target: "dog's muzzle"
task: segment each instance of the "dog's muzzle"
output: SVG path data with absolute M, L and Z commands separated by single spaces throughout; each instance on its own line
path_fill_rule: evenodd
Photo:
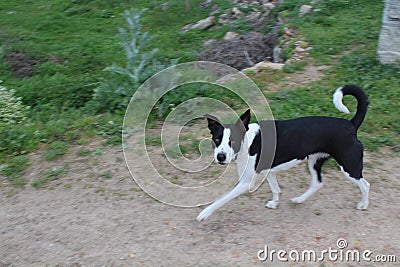
M 218 153 L 217 155 L 217 159 L 218 163 L 223 165 L 224 163 L 225 165 L 226 158 L 227 158 L 225 153 Z

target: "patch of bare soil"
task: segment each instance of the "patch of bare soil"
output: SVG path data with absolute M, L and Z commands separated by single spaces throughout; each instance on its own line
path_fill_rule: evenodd
M 61 175 L 42 188 L 35 188 L 29 184 L 25 188 L 12 187 L 5 181 L 0 188 L 0 266 L 300 266 L 395 266 L 396 264 L 369 262 L 345 262 L 330 260 L 326 256 L 324 262 L 281 262 L 275 257 L 273 261 L 262 262 L 257 258 L 258 252 L 268 246 L 269 250 L 295 250 L 299 251 L 314 250 L 319 253 L 330 248 L 337 250 L 337 239 L 344 238 L 348 244 L 345 250 L 372 251 L 371 259 L 379 255 L 395 255 L 400 262 L 400 204 L 400 156 L 384 150 L 378 153 L 366 153 L 364 177 L 371 183 L 370 206 L 366 211 L 355 210 L 355 206 L 361 197 L 359 189 L 342 175 L 335 164 L 327 164 L 323 171 L 324 187 L 305 203 L 297 205 L 291 204 L 289 199 L 301 194 L 307 189 L 310 177 L 305 163 L 277 175 L 282 190 L 280 206 L 275 210 L 266 209 L 263 204 L 273 196 L 266 182 L 255 193 L 242 195 L 217 211 L 206 221 L 200 223 L 194 220 L 202 208 L 180 208 L 163 204 L 144 193 L 131 178 L 120 147 L 103 147 L 100 141 L 92 140 L 89 144 L 70 148 L 67 154 L 60 160 L 48 162 L 43 159 L 40 151 L 30 154 L 31 164 L 24 177 L 30 181 L 40 179 L 53 169 L 62 170 Z M 213 164 L 206 176 L 197 178 L 176 169 L 155 154 L 153 159 L 163 171 L 175 183 L 206 181 L 219 174 L 218 169 L 224 167 Z M 193 132 L 204 132 L 205 124 L 193 126 Z M 156 154 L 161 151 L 155 146 L 150 152 Z M 238 177 L 232 172 L 232 180 L 236 181 Z
M 40 63 L 38 60 L 35 60 L 31 58 L 23 52 L 19 51 L 15 51 L 5 55 L 5 57 L 6 61 L 10 68 L 16 78 L 28 78 L 33 76 L 34 72 L 35 66 Z

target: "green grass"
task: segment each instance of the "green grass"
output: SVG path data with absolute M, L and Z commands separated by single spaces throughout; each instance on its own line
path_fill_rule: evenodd
M 43 158 L 48 161 L 50 161 L 58 159 L 62 157 L 66 152 L 68 145 L 67 143 L 59 141 L 54 141 L 56 142 L 51 143 L 47 149 L 43 152 Z
M 400 93 L 400 68 L 395 66 L 385 66 L 378 64 L 376 52 L 377 44 L 380 27 L 381 12 L 384 4 L 373 1 L 326 1 L 320 1 L 317 7 L 322 11 L 311 13 L 300 20 L 296 15 L 286 23 L 295 24 L 313 47 L 312 54 L 319 64 L 329 64 L 331 68 L 322 80 L 311 84 L 305 88 L 299 88 L 295 90 L 283 90 L 279 92 L 267 94 L 271 108 L 276 119 L 285 119 L 302 116 L 315 115 L 321 115 L 351 118 L 351 115 L 340 114 L 334 107 L 331 100 L 335 89 L 345 84 L 356 84 L 365 90 L 369 97 L 370 104 L 366 118 L 360 129 L 359 134 L 367 149 L 374 150 L 384 146 L 389 146 L 399 150 L 400 134 L 400 126 L 397 122 L 400 115 L 399 105 Z M 345 98 L 345 104 L 354 112 L 356 108 L 355 100 L 351 98 Z M 295 0 L 287 0 L 285 4 L 289 4 Z M 257 80 L 257 76 L 253 77 Z
M 81 148 L 83 149 L 79 149 L 76 153 L 76 155 L 80 157 L 84 157 L 89 155 L 93 152 L 92 151 L 86 148 Z
M 64 172 L 62 169 L 52 168 L 54 169 L 49 170 L 44 174 L 43 174 L 41 178 L 38 179 L 31 182 L 31 185 L 36 188 L 42 188 L 46 186 L 50 181 L 56 180 L 60 178 Z
M 109 144 L 120 144 L 123 109 L 113 114 L 92 114 L 85 104 L 92 98 L 93 90 L 105 74 L 103 69 L 113 64 L 124 65 L 125 56 L 116 37 L 119 28 L 126 26 L 120 13 L 133 7 L 137 9 L 148 8 L 143 15 L 143 30 L 155 36 L 150 48 L 158 48 L 157 59 L 164 63 L 174 58 L 184 62 L 196 59 L 196 55 L 203 42 L 212 38 L 220 39 L 231 28 L 223 26 L 204 31 L 199 30 L 184 32 L 180 30 L 184 25 L 207 17 L 211 6 L 205 9 L 199 7 L 200 0 L 192 0 L 190 12 L 186 12 L 184 1 L 170 1 L 171 5 L 164 11 L 159 8 L 166 0 L 123 0 L 117 1 L 83 0 L 64 1 L 60 0 L 20 1 L 2 0 L 0 5 L 0 79 L 5 87 L 16 90 L 16 94 L 23 98 L 24 104 L 31 106 L 26 123 L 10 128 L 1 129 L 0 150 L 1 173 L 16 184 L 26 183 L 20 177 L 29 162 L 26 154 L 42 146 L 49 147 L 45 152 L 50 161 L 62 156 L 71 144 L 78 144 L 99 135 L 107 139 Z M 277 16 L 278 12 L 284 20 L 284 27 L 296 26 L 309 44 L 313 47 L 311 54 L 317 64 L 326 64 L 332 66 L 323 79 L 307 87 L 267 94 L 275 117 L 281 119 L 312 115 L 320 115 L 350 117 L 338 113 L 331 102 L 331 95 L 336 88 L 347 83 L 359 85 L 368 93 L 371 102 L 366 119 L 360 130 L 360 138 L 371 151 L 387 145 L 399 151 L 400 132 L 398 120 L 400 114 L 398 109 L 400 96 L 399 69 L 393 66 L 381 66 L 375 59 L 384 1 L 366 0 L 322 0 L 314 7 L 320 10 L 298 18 L 298 8 L 309 1 L 287 0 L 272 12 Z M 22 52 L 32 64 L 33 76 L 24 78 L 16 78 L 12 72 L 5 57 L 13 52 Z M 278 82 L 291 72 L 301 71 L 304 65 L 298 64 L 286 67 L 284 71 L 262 71 L 250 75 L 263 90 L 270 83 Z M 167 109 L 171 103 L 175 106 L 185 99 L 198 96 L 194 87 L 188 90 L 184 92 L 170 92 L 161 104 Z M 235 108 L 241 107 L 234 95 L 223 95 L 224 101 Z M 227 0 L 214 0 L 212 4 L 219 4 L 222 12 L 230 7 Z M 345 98 L 350 110 L 355 111 L 354 100 Z M 197 147 L 196 142 L 184 145 L 183 149 L 191 150 Z M 238 29 L 245 32 L 250 29 L 239 21 Z M 149 138 L 149 144 L 159 145 L 160 140 Z M 207 94 L 219 92 L 213 88 L 203 89 Z M 99 147 L 93 154 L 101 156 L 105 152 Z M 81 151 L 77 155 L 84 156 L 87 152 Z M 158 119 L 157 114 L 152 119 Z
M 107 74 L 102 69 L 113 64 L 123 65 L 125 56 L 117 38 L 118 28 L 127 27 L 121 13 L 130 8 L 146 9 L 143 15 L 143 30 L 155 36 L 150 46 L 159 50 L 157 57 L 161 61 L 168 61 L 172 59 L 178 59 L 182 62 L 196 59 L 196 55 L 201 43 L 211 38 L 221 38 L 229 29 L 221 27 L 208 31 L 191 31 L 184 33 L 180 29 L 185 25 L 203 18 L 208 14 L 210 7 L 204 9 L 199 7 L 200 0 L 191 1 L 191 8 L 187 13 L 184 1 L 172 1 L 170 6 L 164 11 L 159 8 L 166 1 L 124 0 L 117 1 L 83 0 L 63 1 L 59 0 L 27 1 L 18 2 L 6 0 L 0 2 L 0 78 L 3 86 L 16 90 L 17 95 L 22 97 L 25 104 L 31 106 L 28 122 L 10 129 L 2 130 L 2 140 L 0 140 L 0 155 L 5 158 L 0 157 L 0 163 L 6 160 L 7 156 L 24 154 L 34 150 L 42 143 L 50 143 L 56 141 L 77 142 L 83 137 L 101 135 L 108 139 L 109 144 L 121 144 L 120 133 L 124 110 L 120 110 L 117 115 L 93 116 L 90 109 L 84 105 L 92 99 L 93 91 L 99 84 L 100 78 Z M 14 76 L 6 59 L 9 54 L 14 52 L 21 52 L 32 62 L 33 76 L 21 79 Z M 215 0 L 223 8 L 228 7 L 227 0 Z M 115 121 L 113 125 L 108 124 L 108 121 Z
M 112 172 L 110 171 L 106 171 L 102 173 L 101 176 L 103 179 L 108 180 L 106 179 L 111 179 L 112 177 Z
M 9 182 L 14 185 L 22 186 L 26 184 L 26 180 L 22 177 L 23 172 L 30 164 L 28 157 L 24 156 L 19 156 L 11 158 L 6 164 L 0 166 L 0 173 L 6 177 Z

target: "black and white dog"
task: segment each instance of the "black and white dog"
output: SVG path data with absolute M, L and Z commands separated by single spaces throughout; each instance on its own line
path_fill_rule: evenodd
M 311 183 L 309 189 L 298 197 L 290 200 L 295 203 L 302 203 L 322 187 L 321 167 L 330 156 L 336 160 L 345 176 L 358 185 L 362 194 L 362 200 L 356 205 L 357 209 L 367 209 L 369 202 L 368 198 L 370 184 L 362 177 L 363 161 L 363 145 L 357 138 L 357 131 L 364 119 L 367 111 L 368 99 L 365 93 L 358 87 L 354 85 L 346 85 L 337 89 L 333 96 L 333 103 L 338 110 L 346 113 L 350 113 L 346 106 L 341 102 L 344 95 L 353 95 L 358 101 L 356 114 L 350 121 L 345 119 L 331 117 L 313 116 L 287 120 L 261 121 L 257 123 L 250 123 L 250 110 L 246 111 L 235 124 L 222 125 L 215 117 L 207 116 L 208 124 L 214 145 L 214 159 L 221 164 L 226 164 L 237 159 L 237 169 L 239 177 L 239 181 L 233 189 L 206 208 L 198 215 L 197 220 L 201 221 L 206 219 L 216 210 L 231 200 L 245 192 L 250 188 L 255 174 L 265 174 L 273 195 L 272 200 L 266 202 L 266 207 L 275 209 L 279 202 L 280 188 L 275 176 L 276 171 L 286 170 L 299 163 L 307 157 L 309 170 L 311 174 Z M 274 155 L 270 156 L 269 150 L 275 151 Z M 275 133 L 271 133 L 271 129 L 275 129 Z

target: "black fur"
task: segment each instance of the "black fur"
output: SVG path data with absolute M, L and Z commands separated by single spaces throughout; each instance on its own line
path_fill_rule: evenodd
M 343 95 L 353 95 L 358 101 L 357 111 L 354 117 L 350 121 L 345 119 L 330 117 L 315 116 L 305 117 L 287 120 L 265 121 L 259 122 L 260 127 L 260 131 L 256 136 L 250 148 L 249 153 L 252 156 L 257 155 L 256 168 L 257 172 L 280 165 L 281 164 L 296 159 L 303 160 L 309 155 L 317 153 L 326 153 L 333 157 L 344 170 L 352 177 L 357 179 L 362 178 L 363 160 L 363 145 L 357 138 L 357 131 L 365 116 L 368 104 L 368 99 L 364 92 L 356 86 L 352 85 L 342 87 Z M 271 158 L 270 147 L 265 146 L 262 142 L 266 137 L 261 138 L 262 133 L 267 136 L 271 128 L 271 123 L 275 123 L 276 135 L 276 145 L 275 154 L 273 160 Z M 320 170 L 323 162 L 320 162 L 316 169 L 320 176 Z

